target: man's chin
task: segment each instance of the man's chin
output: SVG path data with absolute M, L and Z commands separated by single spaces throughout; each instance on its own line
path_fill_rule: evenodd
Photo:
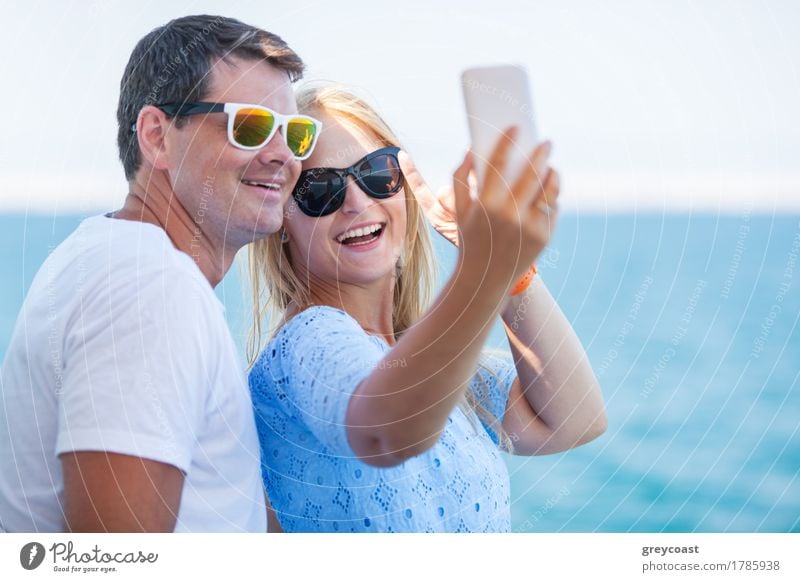
M 272 219 L 268 220 L 263 220 L 252 229 L 251 234 L 251 242 L 255 242 L 266 238 L 277 233 L 281 230 L 283 223 L 281 214 L 277 220 Z

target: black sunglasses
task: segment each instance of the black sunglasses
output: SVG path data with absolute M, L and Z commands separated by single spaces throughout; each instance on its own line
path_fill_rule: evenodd
M 376 150 L 364 157 L 351 166 L 343 169 L 331 168 L 314 168 L 302 171 L 293 192 L 293 196 L 299 207 L 307 216 L 320 217 L 333 213 L 344 204 L 347 186 L 347 176 L 351 175 L 362 190 L 371 197 L 377 199 L 385 199 L 391 197 L 403 187 L 404 181 L 398 158 L 400 147 L 387 147 Z

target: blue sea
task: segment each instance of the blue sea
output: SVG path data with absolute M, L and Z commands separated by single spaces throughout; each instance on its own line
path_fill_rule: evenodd
M 800 216 L 745 213 L 736 215 L 686 214 L 563 214 L 553 241 L 539 261 L 540 273 L 581 338 L 603 388 L 609 412 L 609 431 L 595 442 L 573 451 L 548 457 L 508 458 L 512 481 L 512 526 L 515 531 L 555 532 L 800 532 Z M 4 354 L 26 290 L 47 253 L 74 229 L 81 217 L 0 215 L 0 240 L 3 260 L 0 266 L 0 357 Z M 234 334 L 243 344 L 248 316 L 236 266 L 216 291 L 224 302 Z M 453 268 L 454 252 L 442 239 L 435 237 L 442 278 Z M 499 327 L 490 340 L 493 346 L 505 345 Z

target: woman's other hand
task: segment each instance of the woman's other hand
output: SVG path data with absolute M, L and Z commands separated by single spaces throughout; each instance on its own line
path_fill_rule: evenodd
M 455 201 L 453 187 L 450 185 L 442 187 L 436 194 L 430 189 L 418 170 L 411 158 L 404 150 L 399 153 L 399 161 L 407 186 L 413 193 L 428 220 L 437 232 L 454 245 L 458 247 L 458 229 L 456 220 Z

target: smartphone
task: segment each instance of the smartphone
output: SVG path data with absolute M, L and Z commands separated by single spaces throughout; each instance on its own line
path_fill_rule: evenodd
M 526 70 L 516 64 L 466 69 L 463 73 L 461 79 L 471 139 L 471 148 L 474 154 L 476 176 L 479 184 L 483 183 L 487 161 L 498 142 L 502 133 L 511 126 L 517 126 L 518 134 L 511 152 L 505 174 L 512 183 L 520 174 L 531 152 L 538 142 L 534 119 L 529 79 Z

